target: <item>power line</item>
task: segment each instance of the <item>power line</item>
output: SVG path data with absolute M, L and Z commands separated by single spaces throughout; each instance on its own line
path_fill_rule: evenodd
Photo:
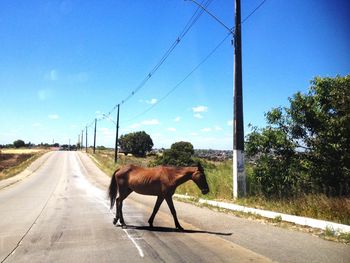
M 184 28 L 175 40 L 159 61 L 146 76 L 134 90 L 122 100 L 113 107 L 106 115 L 109 116 L 118 106 L 119 105 L 123 104 L 126 102 L 137 93 L 140 89 L 144 87 L 147 82 L 156 72 L 166 60 L 170 55 L 183 38 L 189 31 L 197 21 L 204 11 L 202 10 L 198 7 Z M 213 1 L 211 0 L 207 0 L 204 4 L 205 8 L 206 7 Z
M 148 108 L 144 111 L 134 117 L 130 119 L 125 121 L 125 122 L 129 122 L 143 115 L 148 112 L 164 100 L 172 93 L 181 86 L 181 84 L 187 80 L 194 72 L 210 58 L 225 41 L 231 34 L 230 32 L 229 34 L 227 34 L 223 40 L 221 40 L 217 46 L 202 60 L 180 81 L 172 88 L 162 97 L 154 104 L 153 104 Z
M 263 0 L 250 14 L 241 21 L 241 25 L 247 20 L 261 7 L 267 0 Z
M 228 37 L 229 35 L 233 35 L 234 38 L 233 32 L 235 31 L 235 27 L 229 28 L 225 25 L 226 28 L 228 28 L 229 34 L 225 36 L 225 38 L 221 41 L 219 43 L 200 63 L 196 66 L 179 82 L 172 88 L 162 97 L 154 104 L 153 104 L 145 110 L 132 118 L 125 121 L 126 122 L 130 122 L 135 119 L 136 119 L 145 114 L 151 110 L 164 100 L 172 93 L 181 86 L 181 84 L 185 81 L 203 64 L 210 58 L 225 41 Z M 247 21 L 266 1 L 267 0 L 263 0 L 252 12 L 241 21 L 241 25 Z
M 172 52 L 180 42 L 182 38 L 186 35 L 202 14 L 204 12 L 202 8 L 198 7 L 184 28 L 176 39 L 165 53 L 158 63 L 154 67 L 149 73 L 133 91 L 119 103 L 115 105 L 107 114 L 102 114 L 101 118 L 97 118 L 97 122 L 105 119 L 116 109 L 122 104 L 126 102 L 138 92 L 154 74 L 166 60 Z M 236 27 L 232 27 L 229 34 L 227 34 L 223 40 L 219 42 L 219 44 L 196 66 L 180 81 L 172 88 L 161 98 L 154 104 L 139 114 L 125 122 L 129 122 L 147 113 L 165 99 L 172 93 L 181 86 L 181 84 L 187 80 L 196 70 L 210 58 L 225 41 L 228 37 L 230 35 L 234 32 L 235 28 Z M 241 25 L 247 21 L 267 0 L 263 0 L 260 4 L 241 21 Z M 213 0 L 208 0 L 200 6 L 207 8 L 212 1 Z M 86 125 L 86 127 L 91 128 L 95 121 L 94 119 L 90 124 Z

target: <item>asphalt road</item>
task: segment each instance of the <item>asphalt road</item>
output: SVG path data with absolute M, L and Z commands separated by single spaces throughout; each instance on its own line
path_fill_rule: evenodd
M 124 218 L 128 227 L 123 229 L 112 224 L 114 215 L 109 209 L 109 203 L 106 193 L 110 179 L 98 169 L 85 154 L 74 152 L 51 152 L 33 164 L 36 170 L 29 176 L 20 176 L 6 187 L 6 181 L 0 182 L 0 262 L 156 262 L 268 262 L 272 261 L 287 262 L 350 262 L 350 246 L 320 239 L 309 234 L 280 228 L 245 219 L 243 219 L 180 202 L 175 202 L 179 220 L 186 232 L 175 232 L 172 218 L 164 202 L 154 222 L 155 229 L 148 228 L 147 221 L 153 208 L 155 197 L 141 196 L 133 193 L 124 203 Z

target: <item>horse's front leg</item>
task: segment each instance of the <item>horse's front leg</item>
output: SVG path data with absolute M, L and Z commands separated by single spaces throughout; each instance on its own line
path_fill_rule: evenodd
M 166 196 L 165 198 L 171 212 L 172 213 L 175 225 L 178 230 L 182 231 L 184 230 L 180 224 L 177 218 L 176 210 L 175 210 L 171 194 L 170 196 Z
M 158 196 L 157 199 L 156 203 L 153 210 L 152 214 L 148 221 L 148 222 L 151 228 L 152 226 L 153 228 L 153 223 L 155 216 L 159 209 L 164 199 L 164 197 L 162 196 Z

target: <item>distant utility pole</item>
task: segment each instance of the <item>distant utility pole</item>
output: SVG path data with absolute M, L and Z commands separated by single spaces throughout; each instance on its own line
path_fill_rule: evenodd
M 78 134 L 78 138 L 77 145 L 79 151 L 80 148 L 80 134 Z M 79 148 L 78 146 L 79 144 Z
M 246 195 L 246 178 L 244 168 L 244 134 L 243 111 L 242 76 L 242 59 L 241 36 L 241 7 L 240 0 L 235 0 L 235 22 L 234 45 L 234 124 L 233 122 L 234 130 L 233 159 L 233 197 L 236 198 L 241 197 Z
M 232 34 L 234 42 L 234 95 L 233 102 L 234 106 L 233 141 L 233 199 L 244 196 L 246 193 L 246 178 L 244 168 L 244 137 L 243 114 L 242 78 L 242 70 L 241 37 L 241 9 L 240 0 L 235 0 L 235 30 L 234 32 L 219 19 L 211 13 L 203 6 L 194 0 L 190 0 L 202 9 L 223 26 Z
M 118 138 L 119 134 L 118 136 L 119 130 L 119 118 L 120 104 L 118 104 L 117 112 L 117 116 L 116 131 L 115 147 L 115 164 L 117 163 L 118 157 Z
M 96 132 L 97 120 L 95 117 L 95 121 L 94 134 L 94 143 L 93 150 L 93 154 L 95 154 L 96 144 Z
M 119 116 L 120 108 L 120 104 L 118 104 L 117 107 L 117 120 L 116 122 L 111 118 L 107 115 L 103 114 L 104 118 L 108 119 L 109 120 L 116 125 L 116 130 L 115 147 L 115 155 L 114 160 L 116 165 L 118 158 L 118 145 L 119 139 L 118 141 L 119 134 L 118 136 L 119 130 Z
M 80 147 L 82 151 L 83 149 L 83 132 L 84 132 L 82 129 L 81 138 L 81 146 Z
M 85 137 L 86 145 L 85 144 L 86 153 L 89 151 L 87 149 L 88 145 L 87 132 L 87 125 L 86 128 L 86 133 Z

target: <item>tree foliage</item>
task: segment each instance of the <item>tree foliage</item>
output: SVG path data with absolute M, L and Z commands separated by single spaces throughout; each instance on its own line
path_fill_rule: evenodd
M 195 161 L 192 158 L 194 151 L 193 145 L 189 142 L 180 141 L 172 144 L 170 149 L 164 151 L 163 155 L 156 160 L 155 163 L 157 165 L 164 165 L 183 166 L 191 166 L 195 165 Z
M 248 135 L 246 147 L 247 156 L 256 160 L 256 164 L 253 173 L 253 179 L 261 186 L 261 190 L 264 195 L 271 196 L 275 195 L 284 196 L 296 195 L 300 192 L 321 192 L 331 195 L 350 195 L 350 178 L 350 74 L 344 77 L 326 78 L 315 77 L 307 94 L 297 93 L 289 98 L 290 106 L 283 108 L 274 108 L 265 115 L 268 124 L 265 128 L 259 129 L 253 126 L 253 131 Z
M 147 133 L 143 131 L 139 131 L 139 132 L 130 133 L 125 135 L 122 135 L 119 140 L 119 145 L 122 150 L 123 151 L 127 153 L 131 153 L 137 156 L 145 156 L 147 152 L 151 151 L 153 146 L 153 142 L 151 138 Z
M 14 147 L 17 148 L 25 147 L 25 142 L 22 140 L 17 140 L 13 142 Z

